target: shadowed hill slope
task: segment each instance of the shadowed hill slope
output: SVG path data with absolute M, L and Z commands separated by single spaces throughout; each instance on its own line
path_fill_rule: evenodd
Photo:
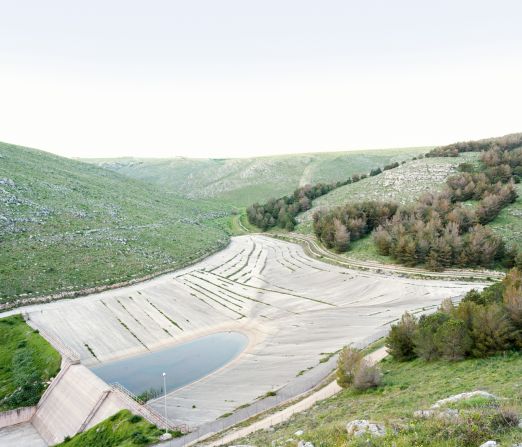
M 17 298 L 44 295 L 119 282 L 165 270 L 180 267 L 227 244 L 228 236 L 221 226 L 219 219 L 230 212 L 229 206 L 177 197 L 162 190 L 157 186 L 123 176 L 93 165 L 10 144 L 0 143 L 0 304 L 13 301 Z

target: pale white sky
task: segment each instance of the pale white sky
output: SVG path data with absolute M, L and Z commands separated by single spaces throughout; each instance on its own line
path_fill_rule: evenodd
M 228 157 L 311 151 L 324 151 L 439 144 L 522 131 L 520 105 L 522 101 L 522 3 L 518 0 L 361 1 L 303 0 L 182 0 L 92 0 L 88 2 L 47 0 L 0 0 L 0 140 L 76 157 L 154 156 Z

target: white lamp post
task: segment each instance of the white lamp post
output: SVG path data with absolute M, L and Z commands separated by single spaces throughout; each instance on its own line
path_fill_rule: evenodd
M 164 390 L 164 400 L 165 420 L 165 433 L 166 435 L 168 431 L 167 412 L 167 402 L 166 383 L 166 374 L 167 373 L 163 372 L 163 380 L 164 386 L 163 384 Z

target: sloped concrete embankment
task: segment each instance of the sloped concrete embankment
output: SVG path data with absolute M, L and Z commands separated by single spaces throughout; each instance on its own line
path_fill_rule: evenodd
M 36 406 L 29 407 L 25 407 L 19 408 L 13 410 L 2 412 L 0 414 L 0 428 L 2 428 L 24 423 L 30 421 L 36 411 Z
M 64 374 L 55 379 L 39 403 L 35 414 L 31 421 L 33 425 L 47 443 L 51 445 L 61 442 L 67 436 L 71 436 L 88 429 L 121 410 L 127 409 L 134 413 L 142 416 L 151 422 L 161 427 L 165 425 L 164 419 L 149 408 L 135 401 L 121 389 L 108 385 L 87 368 L 79 364 L 74 365 L 68 364 L 63 367 Z
M 119 411 L 126 408 L 135 414 L 139 414 L 158 426 L 165 426 L 165 420 L 151 409 L 135 401 L 132 396 L 121 387 L 109 385 L 99 378 L 87 368 L 80 363 L 79 356 L 60 340 L 50 334 L 43 328 L 29 320 L 28 323 L 53 345 L 62 355 L 62 363 L 61 370 L 48 387 L 36 407 L 23 408 L 0 414 L 0 427 L 8 427 L 12 431 L 18 427 L 21 433 L 28 422 L 33 427 L 47 445 L 53 445 L 63 441 L 65 437 L 74 435 L 88 429 Z
M 33 425 L 47 443 L 51 445 L 61 442 L 67 436 L 72 436 L 88 427 L 94 422 L 98 422 L 125 407 L 117 399 L 109 398 L 111 388 L 81 364 L 72 365 L 66 362 L 62 369 L 63 373 L 57 376 L 37 406 L 37 410 L 31 421 Z

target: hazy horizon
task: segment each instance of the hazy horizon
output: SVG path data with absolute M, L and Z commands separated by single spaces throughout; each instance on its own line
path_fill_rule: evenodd
M 357 148 L 329 151 L 317 151 L 295 152 L 261 155 L 239 155 L 227 157 L 212 156 L 208 157 L 202 156 L 185 156 L 181 155 L 173 156 L 131 156 L 125 155 L 114 157 L 70 157 L 68 158 L 79 160 L 99 160 L 122 159 L 157 160 L 164 160 L 180 158 L 185 159 L 201 160 L 208 159 L 233 159 L 275 157 L 284 157 L 304 155 L 330 154 L 343 153 L 371 152 L 414 149 L 428 149 L 436 146 L 430 145 L 428 146 L 391 147 L 367 148 L 363 149 Z
M 75 4 L 61 0 L 42 3 L 32 0 L 2 5 L 3 24 L 0 34 L 0 123 L 0 141 L 33 147 L 69 157 L 82 158 L 136 157 L 141 158 L 228 158 L 440 145 L 519 132 L 518 105 L 522 99 L 520 84 L 522 76 L 522 32 L 517 22 L 522 12 L 522 3 L 510 0 L 495 2 L 463 0 L 457 3 L 445 0 L 432 5 L 406 0 L 391 3 L 383 0 L 370 3 L 334 0 L 324 2 L 298 1 L 248 3 L 237 0 L 180 2 L 159 1 L 152 4 L 121 0 Z

